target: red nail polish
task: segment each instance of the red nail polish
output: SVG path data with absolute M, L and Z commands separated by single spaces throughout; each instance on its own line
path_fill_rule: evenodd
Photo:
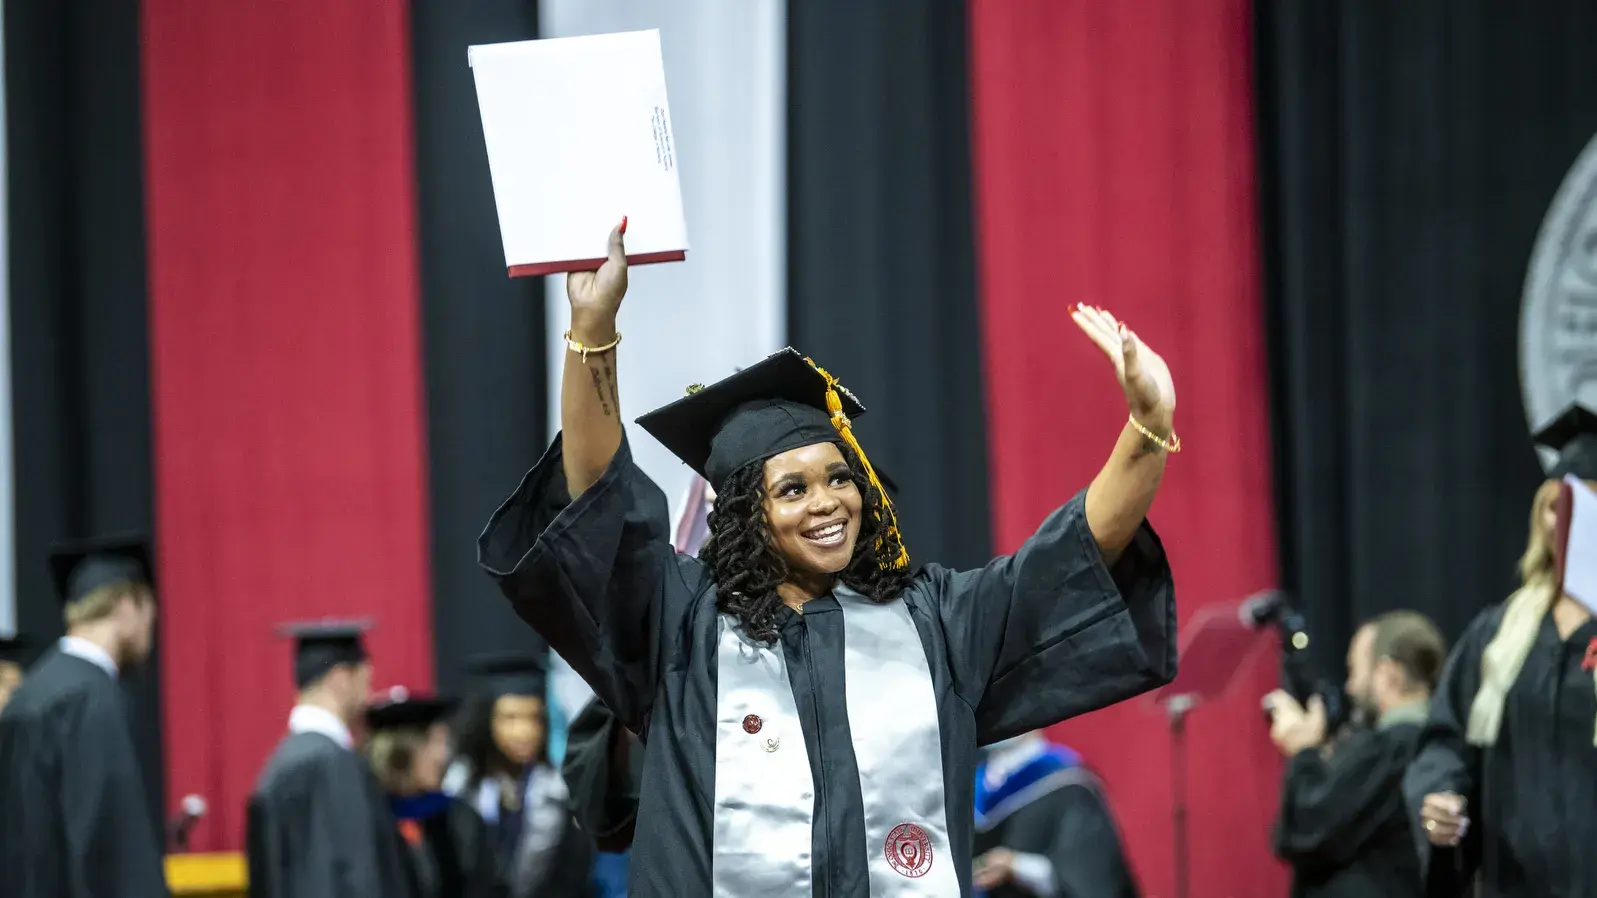
M 619 230 L 622 235 L 625 235 L 628 223 L 628 217 L 624 215 L 619 226 Z

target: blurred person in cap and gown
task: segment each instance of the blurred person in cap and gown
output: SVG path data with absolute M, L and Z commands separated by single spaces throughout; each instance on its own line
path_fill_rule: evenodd
M 442 792 L 442 783 L 452 750 L 448 716 L 455 708 L 451 701 L 418 695 L 396 686 L 367 710 L 367 755 L 374 772 L 386 792 L 410 861 L 416 898 L 495 898 L 497 883 L 494 854 L 487 827 L 474 808 Z
M 621 227 L 615 228 L 602 268 L 566 278 L 572 314 L 562 386 L 562 434 L 489 522 L 479 540 L 479 560 L 514 606 L 646 746 L 631 870 L 632 898 L 719 894 L 970 894 L 974 816 L 972 796 L 977 747 L 1119 701 L 1171 680 L 1175 667 L 1175 592 L 1164 550 L 1145 520 L 1170 451 L 1180 448 L 1172 430 L 1175 395 L 1168 369 L 1157 354 L 1104 311 L 1081 306 L 1073 319 L 1109 359 L 1131 409 L 1107 463 L 1089 488 L 1063 504 L 1017 552 L 971 572 L 910 566 L 891 507 L 851 428 L 863 408 L 836 380 L 788 349 L 638 420 L 717 490 L 708 540 L 696 559 L 673 551 L 664 496 L 634 463 L 622 425 L 617 379 L 617 312 L 627 285 Z
M 1120 835 L 1099 779 L 1072 749 L 1052 743 L 1039 730 L 988 746 L 978 771 L 975 789 L 976 833 L 975 885 L 986 898 L 1138 898 L 1141 894 L 1126 857 Z
M 143 667 L 151 654 L 156 611 L 153 570 L 146 541 L 138 537 L 97 539 L 59 549 L 50 558 L 55 587 L 64 605 L 66 636 L 36 663 L 0 714 L 0 895 L 22 898 L 77 898 L 166 896 L 160 829 L 151 814 L 119 678 Z
M 23 661 L 24 654 L 30 649 L 30 643 L 25 637 L 24 636 L 0 637 L 0 713 L 3 711 L 11 696 L 21 684 L 26 666 Z
M 1588 608 L 1563 591 L 1556 565 L 1556 508 L 1566 475 L 1597 485 L 1597 415 L 1576 403 L 1535 435 L 1538 443 L 1559 453 L 1532 505 L 1527 548 L 1518 565 L 1522 584 L 1507 600 L 1481 611 L 1458 641 L 1445 668 L 1404 785 L 1430 895 L 1460 895 L 1478 872 L 1481 898 L 1573 898 L 1597 895 L 1597 674 L 1597 624 Z
M 500 893 L 507 898 L 557 898 L 589 894 L 589 877 L 593 856 L 592 841 L 572 824 L 568 789 L 559 771 L 550 763 L 546 660 L 534 654 L 510 652 L 477 656 L 469 665 L 479 684 L 459 720 L 456 762 L 446 778 L 445 790 L 471 805 L 486 822 L 494 853 Z
M 1287 759 L 1274 835 L 1274 852 L 1293 867 L 1293 898 L 1403 898 L 1422 895 L 1420 871 L 1402 785 L 1428 714 L 1430 698 L 1447 655 L 1443 637 L 1430 619 L 1411 611 L 1392 611 L 1367 622 L 1356 631 L 1347 651 L 1348 675 L 1345 690 L 1363 723 L 1328 739 L 1325 703 L 1316 695 L 1305 708 L 1283 689 L 1270 693 L 1264 701 L 1272 716 L 1271 738 Z
M 246 842 L 251 898 L 349 898 L 408 894 L 412 887 L 397 827 L 387 799 L 368 765 L 356 751 L 352 729 L 363 722 L 373 672 L 363 641 L 366 623 L 325 621 L 285 625 L 284 631 L 295 640 L 294 675 L 298 696 L 288 720 L 288 732 L 270 756 L 247 803 Z

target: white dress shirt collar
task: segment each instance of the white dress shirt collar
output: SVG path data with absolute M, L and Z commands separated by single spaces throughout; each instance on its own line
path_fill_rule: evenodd
M 80 637 L 64 636 L 57 645 L 62 653 L 87 661 L 102 669 L 115 680 L 119 677 L 118 666 L 109 654 L 102 648 L 96 644 Z
M 318 733 L 331 739 L 346 749 L 353 750 L 353 738 L 347 725 L 333 712 L 323 708 L 309 705 L 297 705 L 292 709 L 289 720 L 289 729 L 291 733 Z

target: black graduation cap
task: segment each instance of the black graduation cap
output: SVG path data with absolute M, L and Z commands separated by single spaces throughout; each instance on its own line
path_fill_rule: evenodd
M 0 637 L 0 662 L 8 662 L 19 665 L 23 665 L 23 657 L 31 648 L 31 642 L 26 636 L 17 635 L 8 637 Z
M 67 604 L 80 600 L 96 589 L 117 583 L 142 584 L 154 588 L 154 579 L 148 538 L 138 534 L 121 534 L 59 544 L 52 548 L 49 559 L 54 582 L 60 601 Z
M 1561 479 L 1570 473 L 1583 480 L 1597 480 L 1597 415 L 1580 403 L 1575 401 L 1534 435 L 1536 442 L 1558 453 L 1558 459 L 1546 475 L 1551 479 Z
M 744 466 L 796 448 L 822 442 L 843 442 L 827 409 L 828 379 L 793 348 L 786 348 L 709 386 L 690 387 L 686 396 L 639 418 L 636 422 L 721 492 L 727 477 Z M 865 408 L 847 390 L 837 390 L 842 413 L 852 418 L 864 414 Z
M 341 620 L 325 619 L 320 621 L 298 622 L 283 625 L 279 630 L 296 641 L 294 671 L 296 688 L 303 689 L 320 679 L 336 666 L 344 664 L 360 664 L 368 659 L 363 637 L 372 627 L 369 620 Z
M 501 652 L 478 655 L 468 661 L 468 670 L 481 681 L 484 690 L 496 698 L 505 695 L 536 696 L 541 698 L 546 696 L 547 674 L 547 660 L 536 653 Z
M 852 432 L 851 420 L 866 413 L 863 404 L 831 375 L 789 346 L 711 385 L 690 387 L 686 396 L 639 418 L 636 422 L 722 493 L 729 477 L 739 469 L 793 449 L 826 441 L 847 445 L 860 457 L 868 476 L 880 486 L 881 482 Z M 884 488 L 883 503 L 887 526 L 896 531 L 896 520 Z M 899 565 L 907 565 L 907 554 L 900 557 Z
M 392 687 L 383 698 L 370 704 L 366 713 L 368 726 L 372 731 L 406 728 L 426 729 L 445 717 L 454 709 L 455 703 L 445 698 L 415 694 L 402 687 Z

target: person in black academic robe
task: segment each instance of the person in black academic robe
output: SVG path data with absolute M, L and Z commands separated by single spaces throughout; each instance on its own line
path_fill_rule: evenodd
M 664 495 L 636 465 L 619 421 L 615 317 L 625 285 L 624 249 L 618 227 L 601 270 L 567 277 L 573 324 L 565 363 L 561 436 L 494 515 L 479 540 L 479 559 L 517 610 L 647 745 L 631 869 L 633 898 L 716 894 L 970 894 L 973 826 L 972 790 L 977 747 L 1118 701 L 1170 680 L 1175 669 L 1174 596 L 1168 561 L 1146 519 L 1173 437 L 1174 390 L 1163 360 L 1105 313 L 1082 307 L 1075 320 L 1115 363 L 1132 411 L 1110 459 L 1091 487 L 1056 511 L 1017 552 L 971 572 L 910 566 L 888 502 L 851 429 L 863 406 L 824 373 L 788 349 L 638 421 L 716 488 L 710 538 L 697 559 L 673 552 Z
M 978 768 L 975 791 L 975 884 L 985 898 L 1139 898 L 1140 894 L 1100 781 L 1071 749 L 1050 744 L 1040 731 L 989 746 L 984 760 Z
M 370 707 L 367 713 L 369 739 L 366 751 L 373 769 L 388 796 L 399 831 L 406 845 L 415 898 L 494 898 L 498 882 L 493 848 L 486 825 L 474 809 L 442 792 L 442 782 L 451 752 L 449 727 L 444 718 L 453 705 L 445 700 L 416 695 L 396 686 L 383 701 Z
M 569 790 L 559 770 L 548 761 L 547 662 L 537 655 L 510 652 L 480 655 L 469 662 L 480 683 L 476 694 L 468 704 L 459 724 L 458 759 L 446 780 L 445 791 L 468 803 L 485 820 L 497 870 L 497 894 L 509 898 L 586 898 L 591 892 L 592 840 L 577 828 L 571 817 Z
M 1316 696 L 1304 710 L 1286 690 L 1274 692 L 1265 701 L 1273 716 L 1271 737 L 1289 761 L 1284 775 L 1274 843 L 1276 854 L 1293 867 L 1292 898 L 1417 898 L 1422 894 L 1420 872 L 1402 789 L 1404 773 L 1413 756 L 1432 693 L 1447 653 L 1442 636 L 1431 621 L 1414 612 L 1395 611 L 1376 618 L 1359 628 L 1349 646 L 1346 692 L 1368 725 L 1357 726 L 1327 741 L 1325 705 Z
M 1520 565 L 1523 584 L 1509 599 L 1478 614 L 1458 642 L 1445 669 L 1404 788 L 1427 876 L 1428 895 L 1460 896 L 1478 872 L 1481 898 L 1583 898 L 1597 894 L 1597 751 L 1597 624 L 1587 607 L 1562 591 L 1557 572 L 1556 506 L 1566 474 L 1597 485 L 1597 417 L 1577 404 L 1537 434 L 1538 441 L 1560 453 L 1533 503 L 1529 543 Z
M 289 734 L 280 742 L 263 769 L 246 807 L 246 847 L 251 898 L 356 898 L 409 895 L 413 887 L 393 813 L 369 766 L 355 750 L 351 727 L 364 712 L 372 674 L 361 636 L 365 625 L 327 622 L 288 627 L 296 639 L 295 678 L 300 697 L 289 718 Z
M 13 898 L 151 898 L 167 895 L 158 822 L 152 818 L 119 677 L 145 663 L 151 650 L 155 615 L 153 576 L 147 545 L 139 538 L 114 538 L 64 547 L 51 556 L 55 584 L 65 609 L 67 636 L 36 663 L 0 714 L 0 897 Z

